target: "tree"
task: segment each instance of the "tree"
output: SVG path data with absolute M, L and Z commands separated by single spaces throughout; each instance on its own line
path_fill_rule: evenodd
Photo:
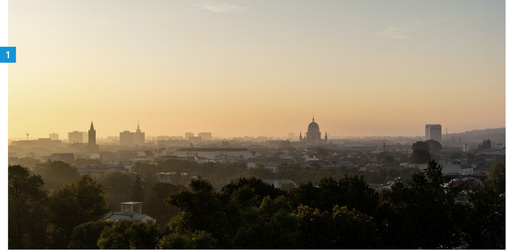
M 442 149 L 442 146 L 438 141 L 431 139 L 430 140 L 426 140 L 425 143 L 427 143 L 429 146 L 429 151 L 431 155 L 434 155 L 439 154 Z
M 298 246 L 297 243 L 299 234 L 298 227 L 299 229 L 297 218 L 292 214 L 292 210 L 285 196 L 280 196 L 273 200 L 268 196 L 266 196 L 259 207 L 253 206 L 246 208 L 241 215 L 241 225 L 234 238 L 235 247 L 240 248 L 293 248 Z
M 394 162 L 394 157 L 388 153 L 386 152 L 380 152 L 376 157 L 376 161 L 382 163 L 389 164 L 393 164 Z
M 505 162 L 503 161 L 496 160 L 492 165 L 489 170 L 487 179 L 497 190 L 497 192 L 501 193 L 505 193 Z
M 426 142 L 422 141 L 418 141 L 413 144 L 412 145 L 412 149 L 413 151 L 418 150 L 430 151 L 430 145 L 425 141 Z
M 332 227 L 336 232 L 335 234 L 337 238 L 330 247 L 335 248 L 373 248 L 377 247 L 378 239 L 375 226 L 371 217 L 359 212 L 354 209 L 350 210 L 345 206 L 343 207 L 335 206 L 332 215 Z
M 105 186 L 107 193 L 106 202 L 107 200 L 108 208 L 112 211 L 119 211 L 121 202 L 129 201 L 131 197 L 129 190 L 133 190 L 135 176 L 126 173 L 118 172 L 110 172 L 103 175 L 99 180 L 97 181 Z
M 428 151 L 416 149 L 417 150 L 414 150 L 412 154 L 411 161 L 413 163 L 419 164 L 423 164 L 428 163 L 431 159 L 431 155 Z
M 74 228 L 71 236 L 71 240 L 69 244 L 68 243 L 68 248 L 89 249 L 97 249 L 100 247 L 96 244 L 104 228 L 112 225 L 113 221 L 100 220 L 95 221 L 91 221 L 80 225 Z
M 399 181 L 392 186 L 392 191 L 385 194 L 383 204 L 386 208 L 388 215 L 384 218 L 386 226 L 383 236 L 386 242 L 393 245 L 387 247 L 402 248 L 416 248 L 421 247 L 425 248 L 450 247 L 454 246 L 458 236 L 455 232 L 455 219 L 452 212 L 454 208 L 455 198 L 452 192 L 446 192 L 443 186 L 444 182 L 442 171 L 442 166 L 438 164 L 432 160 L 424 171 L 416 172 L 408 182 L 404 184 Z
M 54 247 L 59 248 L 67 247 L 70 240 L 73 228 L 84 223 L 100 219 L 108 212 L 105 199 L 105 189 L 103 185 L 96 182 L 89 176 L 85 175 L 75 182 L 53 191 L 49 197 L 49 219 L 52 225 L 50 229 L 52 236 Z
M 306 205 L 313 208 L 317 208 L 319 205 L 320 201 L 318 200 L 320 196 L 320 192 L 319 188 L 315 187 L 310 180 L 309 182 L 300 184 L 294 189 L 290 191 L 290 197 L 291 203 L 293 207 L 297 207 L 300 205 Z
M 427 163 L 431 160 L 430 145 L 428 141 L 416 141 L 412 146 L 413 153 L 412 154 L 411 158 L 411 162 L 419 164 L 423 164 Z
M 169 222 L 171 218 L 172 218 L 178 214 L 179 210 L 174 206 L 165 202 L 171 193 L 176 193 L 182 189 L 182 186 L 178 186 L 168 183 L 158 183 L 150 188 L 149 192 L 143 204 L 143 210 L 144 212 L 157 220 L 157 223 L 164 224 Z
M 218 195 L 209 181 L 198 179 L 193 179 L 189 184 L 190 187 L 188 191 L 186 189 L 174 194 L 170 194 L 168 201 L 171 204 L 177 207 L 181 212 L 171 221 L 170 225 L 171 229 L 178 233 L 187 234 L 197 231 L 205 231 L 209 233 L 220 242 L 222 247 L 226 247 L 223 245 L 228 239 L 224 232 L 228 229 L 228 216 L 225 212 L 223 207 L 218 198 Z
M 160 240 L 162 231 L 159 226 L 151 221 L 146 222 L 138 221 L 133 222 L 124 220 L 119 220 L 110 224 L 103 229 L 97 242 L 97 246 L 102 249 L 115 249 L 119 248 L 128 249 L 126 248 L 135 249 L 154 249 Z
M 296 216 L 299 222 L 300 226 L 299 244 L 301 248 L 316 249 L 329 248 L 333 241 L 335 236 L 332 230 L 331 226 L 331 222 L 332 218 L 328 211 L 321 212 L 318 208 L 314 208 L 309 206 L 300 204 L 297 209 Z
M 8 236 L 9 242 L 9 248 L 43 248 L 46 236 L 45 232 L 47 220 L 45 220 L 46 214 L 46 204 L 47 194 L 44 188 L 44 184 L 40 176 L 31 175 L 28 169 L 17 165 L 8 167 L 8 226 L 9 232 Z
M 42 162 L 38 159 L 33 158 L 29 157 L 20 158 L 16 157 L 9 157 L 8 160 L 9 166 L 19 165 L 29 169 L 31 170 L 35 168 L 36 166 L 37 165 L 41 163 Z
M 467 195 L 467 201 L 460 213 L 461 221 L 460 225 L 463 232 L 463 240 L 469 248 L 491 248 L 504 249 L 505 245 L 505 202 L 504 161 L 495 161 L 489 171 L 488 177 L 483 184 L 462 188 L 462 192 Z
M 111 224 L 111 226 L 107 226 L 103 229 L 99 238 L 97 242 L 97 246 L 101 249 L 129 249 L 130 245 L 128 239 L 124 233 L 129 226 L 130 226 L 131 222 L 126 220 L 120 220 Z
M 335 205 L 346 206 L 351 209 L 354 208 L 363 213 L 372 214 L 376 207 L 378 198 L 373 189 L 367 185 L 362 176 L 360 177 L 356 176 L 352 177 L 346 176 L 337 181 L 331 177 L 321 178 L 317 188 L 310 183 L 302 184 L 293 191 L 292 205 L 297 206 L 300 204 L 320 209 L 322 211 L 332 212 Z
M 252 205 L 259 206 L 262 201 L 263 197 L 269 196 L 274 199 L 286 193 L 281 190 L 276 188 L 272 185 L 267 184 L 260 179 L 256 177 L 250 177 L 248 178 L 241 178 L 235 182 L 231 181 L 230 183 L 222 187 L 221 194 L 228 199 L 236 201 L 237 205 L 240 207 L 247 207 Z
M 299 246 L 305 248 L 378 248 L 379 242 L 375 225 L 371 217 L 359 212 L 354 209 L 350 210 L 346 206 L 341 207 L 336 205 L 332 210 L 332 214 L 327 211 L 322 212 L 318 209 L 309 207 L 304 205 L 299 205 L 297 213 L 297 217 L 300 223 Z
M 72 167 L 68 163 L 61 161 L 53 161 L 49 160 L 46 162 L 38 165 L 33 169 L 34 174 L 40 175 L 43 180 L 44 180 L 45 186 L 50 192 L 55 189 L 71 183 L 80 178 L 80 176 L 76 168 Z
M 143 202 L 144 200 L 144 193 L 143 182 L 139 175 L 140 174 L 137 174 L 132 188 L 130 199 L 132 201 L 136 201 Z
M 164 236 L 158 243 L 157 248 L 162 249 L 198 249 L 217 248 L 217 241 L 212 235 L 205 231 L 198 230 L 190 234 L 183 234 L 179 232 L 175 232 Z

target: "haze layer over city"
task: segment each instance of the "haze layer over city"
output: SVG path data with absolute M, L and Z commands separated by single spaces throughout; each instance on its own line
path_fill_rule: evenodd
M 125 130 L 135 131 L 138 121 L 147 137 L 166 136 L 184 136 L 185 132 L 212 132 L 215 138 L 251 136 L 286 137 L 290 134 L 304 133 L 312 117 L 331 138 L 358 136 L 424 136 L 424 124 L 442 124 L 443 132 L 458 133 L 477 129 L 502 128 L 505 120 L 504 53 L 504 1 L 195 1 L 45 1 L 22 0 L 9 2 L 9 43 L 18 47 L 18 62 L 9 66 L 9 139 L 46 138 L 51 133 L 58 133 L 63 140 L 70 131 L 87 131 L 91 120 L 97 129 L 97 139 L 116 135 Z

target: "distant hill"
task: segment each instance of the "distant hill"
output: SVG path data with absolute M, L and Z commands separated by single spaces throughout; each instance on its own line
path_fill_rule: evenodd
M 490 139 L 495 145 L 501 144 L 504 145 L 505 143 L 505 127 L 501 128 L 495 128 L 491 129 L 475 130 L 458 133 L 443 134 L 443 141 L 452 141 L 452 137 L 454 141 L 460 141 L 463 143 L 480 143 L 484 140 Z

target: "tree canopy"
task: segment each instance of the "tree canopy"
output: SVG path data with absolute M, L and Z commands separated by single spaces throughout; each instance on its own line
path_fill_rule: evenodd
M 75 182 L 60 188 L 51 193 L 49 197 L 49 220 L 52 225 L 52 236 L 54 247 L 59 248 L 66 247 L 70 241 L 73 228 L 81 224 L 103 218 L 108 212 L 105 199 L 105 189 L 103 185 L 96 182 L 87 175 L 85 175 Z
M 319 179 L 317 186 L 309 181 L 300 184 L 288 192 L 276 188 L 255 177 L 237 178 L 216 190 L 211 181 L 203 179 L 192 179 L 187 187 L 161 183 L 151 186 L 146 199 L 144 212 L 163 219 L 156 222 L 104 221 L 104 216 L 107 211 L 105 196 L 109 189 L 86 176 L 53 191 L 48 196 L 41 178 L 30 174 L 28 170 L 19 166 L 9 167 L 9 247 L 61 248 L 279 248 L 500 248 L 505 248 L 504 225 L 504 161 L 494 162 L 486 180 L 451 184 L 445 183 L 441 165 L 432 160 L 425 170 L 415 172 L 408 178 L 401 177 L 388 189 L 375 190 L 366 183 L 363 176 L 351 175 L 335 178 L 327 176 Z M 135 182 L 134 176 L 118 175 L 120 180 L 131 180 L 131 188 Z M 16 212 L 23 211 L 23 216 L 17 217 Z M 124 189 L 127 195 L 134 189 Z
M 76 168 L 72 167 L 68 163 L 61 161 L 54 161 L 48 160 L 46 163 L 37 164 L 33 171 L 35 175 L 40 175 L 44 182 L 46 188 L 51 191 L 63 186 L 71 183 L 80 178 L 80 176 Z
M 47 200 L 47 192 L 44 187 L 44 183 L 40 176 L 35 175 L 31 175 L 28 169 L 17 165 L 8 167 L 8 210 L 9 248 L 42 248 L 44 245 L 45 231 L 47 223 L 46 219 L 47 213 L 45 208 Z

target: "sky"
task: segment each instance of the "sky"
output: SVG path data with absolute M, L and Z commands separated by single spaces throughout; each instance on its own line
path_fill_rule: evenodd
M 119 0 L 98 1 L 54 0 L 9 0 L 8 35 L 9 45 L 17 47 L 17 63 L 8 66 L 8 135 L 10 139 L 42 138 L 57 132 L 62 140 L 72 131 L 87 131 L 92 120 L 98 137 L 117 136 L 124 130 L 135 131 L 138 122 L 147 136 L 183 136 L 185 132 L 212 132 L 215 137 L 267 136 L 285 137 L 290 133 L 305 133 L 313 115 L 322 133 L 328 132 L 330 137 L 365 136 L 423 136 L 425 124 L 440 124 L 451 133 L 505 126 L 505 3 L 501 0 L 474 1 L 458 0 L 439 1 L 425 0 L 343 0 L 337 1 L 315 0 L 239 0 L 235 1 L 151 0 L 147 1 Z

